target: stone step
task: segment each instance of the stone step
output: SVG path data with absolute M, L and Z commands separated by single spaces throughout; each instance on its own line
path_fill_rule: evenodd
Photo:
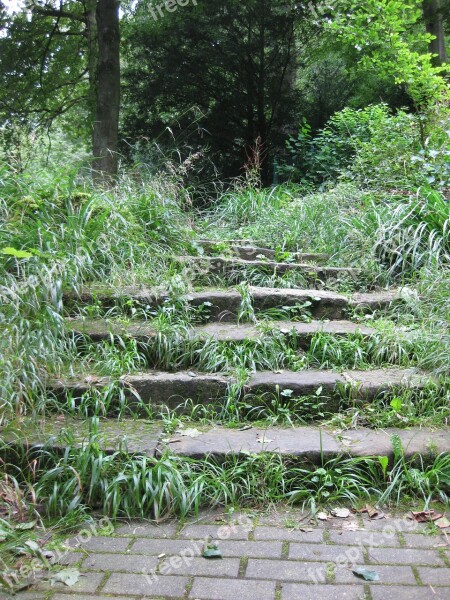
M 305 426 L 287 429 L 272 427 L 265 429 L 254 428 L 243 430 L 215 426 L 204 430 L 196 438 L 175 433 L 166 441 L 162 441 L 158 446 L 157 450 L 160 454 L 169 451 L 177 456 L 195 459 L 215 458 L 223 459 L 230 455 L 243 455 L 269 453 L 295 457 L 298 461 L 320 464 L 324 461 L 341 456 L 359 457 L 386 456 L 392 460 L 393 456 L 392 436 L 400 436 L 407 461 L 419 455 L 432 461 L 434 456 L 443 453 L 448 454 L 450 449 L 450 429 L 432 430 L 417 428 L 406 430 L 387 428 L 379 431 L 367 429 L 346 430 L 345 435 L 330 432 L 320 427 Z
M 61 453 L 72 443 L 77 447 L 81 447 L 90 439 L 99 443 L 100 447 L 108 454 L 112 454 L 122 447 L 131 452 L 154 456 L 158 445 L 161 441 L 163 430 L 162 422 L 155 421 L 124 419 L 120 420 L 114 419 L 77 419 L 61 415 L 51 419 L 17 421 L 14 428 L 10 427 L 3 436 L 3 440 L 11 447 L 20 446 L 31 449 L 49 448 Z
M 248 340 L 262 339 L 265 331 L 278 332 L 286 336 L 295 334 L 298 348 L 308 349 L 313 338 L 316 334 L 321 333 L 343 336 L 354 334 L 369 336 L 374 334 L 375 330 L 366 326 L 343 320 L 336 320 L 332 321 L 320 321 L 302 322 L 284 321 L 268 322 L 263 329 L 252 324 L 214 323 L 193 327 L 186 331 L 186 339 L 204 341 L 211 339 L 222 342 L 244 342 Z M 115 336 L 132 338 L 146 346 L 161 335 L 148 321 L 132 321 L 126 324 L 121 321 L 81 318 L 65 320 L 68 330 L 96 342 L 108 340 Z
M 402 300 L 402 290 L 390 290 L 356 294 L 349 296 L 328 291 L 307 289 L 287 289 L 256 287 L 250 287 L 249 291 L 253 299 L 253 306 L 256 313 L 277 308 L 302 306 L 306 304 L 305 311 L 317 319 L 327 318 L 341 320 L 346 318 L 354 309 L 361 313 L 370 313 L 376 310 L 385 310 L 394 303 Z M 169 300 L 168 294 L 144 287 L 125 287 L 120 290 L 94 284 L 81 292 L 79 296 L 65 294 L 65 305 L 69 312 L 76 306 L 90 305 L 98 302 L 106 309 L 119 305 L 125 305 L 129 299 L 134 305 L 150 310 L 156 310 Z M 235 289 L 221 290 L 206 288 L 205 289 L 187 294 L 183 299 L 193 307 L 199 307 L 207 303 L 210 319 L 231 322 L 237 321 L 242 299 L 241 294 Z
M 202 246 L 210 244 L 220 245 L 221 244 L 232 245 L 255 246 L 259 245 L 259 243 L 247 238 L 248 239 L 217 239 L 217 240 L 206 238 L 201 239 L 197 239 L 197 243 Z
M 284 371 L 278 372 L 264 371 L 252 374 L 240 393 L 240 397 L 250 401 L 253 396 L 265 394 L 280 394 L 285 390 L 291 390 L 292 397 L 316 396 L 318 392 L 325 411 L 336 412 L 344 394 L 354 402 L 368 401 L 382 394 L 394 393 L 401 388 L 421 391 L 432 379 L 430 375 L 419 373 L 412 369 L 377 369 L 365 371 L 351 371 L 339 373 L 325 370 L 307 370 L 296 372 Z M 149 371 L 141 373 L 122 376 L 118 381 L 108 377 L 94 376 L 48 381 L 47 391 L 61 400 L 70 396 L 75 402 L 90 391 L 103 391 L 115 382 L 137 412 L 142 411 L 136 398 L 140 398 L 142 403 L 156 410 L 166 407 L 173 409 L 181 406 L 185 400 L 190 399 L 196 404 L 222 406 L 226 400 L 230 386 L 237 384 L 234 379 L 220 374 L 206 374 L 193 371 L 172 373 L 157 371 Z M 111 407 L 119 408 L 119 394 L 116 401 L 112 398 Z
M 29 458 L 39 458 L 40 453 L 47 459 L 47 451 L 52 450 L 60 454 L 71 445 L 82 447 L 92 440 L 107 453 L 112 454 L 120 449 L 136 455 L 154 457 L 168 452 L 177 456 L 200 460 L 211 459 L 223 459 L 231 455 L 242 455 L 268 453 L 295 458 L 297 463 L 316 464 L 337 457 L 357 457 L 386 456 L 393 459 L 392 439 L 394 435 L 400 438 L 407 460 L 420 456 L 431 461 L 434 456 L 443 453 L 448 454 L 450 447 L 450 429 L 431 430 L 422 428 L 370 430 L 366 428 L 346 430 L 344 435 L 339 432 L 332 432 L 320 426 L 304 426 L 286 429 L 279 427 L 260 428 L 247 426 L 245 430 L 231 429 L 216 425 L 205 427 L 193 423 L 180 428 L 171 435 L 164 434 L 162 423 L 138 420 L 98 420 L 94 422 L 69 418 L 60 418 L 38 422 L 19 422 L 16 434 L 7 433 L 1 455 L 18 448 L 25 449 Z
M 330 255 L 323 253 L 285 252 L 278 252 L 270 248 L 262 247 L 246 242 L 232 242 L 226 242 L 230 253 L 239 258 L 246 261 L 253 261 L 263 257 L 271 261 L 275 261 L 277 256 L 286 254 L 286 259 L 290 259 L 292 262 L 303 263 L 301 262 L 323 263 L 329 261 Z M 201 240 L 199 242 L 207 255 L 217 256 L 225 242 L 216 242 L 211 240 Z M 284 259 L 279 262 L 287 262 Z
M 345 267 L 331 267 L 319 266 L 308 264 L 256 260 L 245 260 L 237 258 L 217 257 L 196 257 L 186 256 L 175 259 L 181 264 L 189 266 L 196 276 L 211 274 L 223 276 L 232 282 L 240 282 L 245 273 L 249 269 L 256 270 L 280 276 L 290 272 L 295 272 L 301 274 L 309 285 L 317 285 L 341 280 L 345 277 L 356 280 L 359 273 L 357 269 Z

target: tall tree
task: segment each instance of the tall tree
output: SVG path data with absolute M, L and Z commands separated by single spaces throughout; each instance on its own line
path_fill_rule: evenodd
M 445 17 L 450 9 L 450 3 L 446 0 L 423 0 L 423 13 L 426 26 L 427 32 L 433 36 L 429 44 L 429 50 L 435 57 L 435 62 L 440 65 L 448 61 L 446 47 L 444 21 Z
M 22 122 L 48 126 L 57 117 L 77 107 L 89 115 L 88 123 L 91 130 L 93 155 L 93 176 L 98 181 L 109 181 L 117 172 L 118 124 L 120 100 L 120 55 L 119 0 L 28 0 L 27 5 L 17 13 L 1 20 L 2 34 L 0 38 L 0 109 L 5 123 L 16 117 Z
M 307 8 L 301 9 L 292 0 L 213 0 L 189 4 L 157 20 L 151 17 L 152 0 L 141 0 L 125 35 L 124 114 L 125 132 L 132 141 L 139 136 L 154 137 L 177 120 L 182 128 L 188 128 L 188 108 L 198 107 L 204 116 L 202 123 L 205 134 L 192 140 L 203 146 L 206 138 L 223 175 L 229 176 L 238 174 L 258 138 L 264 155 L 263 175 L 266 180 L 269 172 L 269 157 L 279 145 L 284 146 L 284 126 L 296 118 L 296 30 L 299 14 L 309 15 Z
M 93 128 L 93 154 L 94 158 L 93 167 L 94 178 L 100 180 L 116 175 L 118 162 L 118 132 L 120 101 L 120 38 L 118 9 L 119 5 L 118 0 L 98 0 L 96 8 L 97 46 L 98 51 L 95 84 L 96 88 L 95 99 L 95 118 Z

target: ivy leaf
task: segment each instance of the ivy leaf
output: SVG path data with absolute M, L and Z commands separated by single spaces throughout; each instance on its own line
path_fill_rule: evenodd
M 78 581 L 80 576 L 80 572 L 76 569 L 71 568 L 69 569 L 64 569 L 58 572 L 52 577 L 51 582 L 52 587 L 56 583 L 60 582 L 64 584 L 69 587 L 73 587 Z
M 364 568 L 357 568 L 352 571 L 354 575 L 363 579 L 366 581 L 379 581 L 379 576 L 377 572 L 375 571 L 371 571 Z
M 207 544 L 206 544 L 203 551 L 202 556 L 207 559 L 220 559 L 222 558 L 222 554 L 220 549 L 216 543 L 212 542 Z

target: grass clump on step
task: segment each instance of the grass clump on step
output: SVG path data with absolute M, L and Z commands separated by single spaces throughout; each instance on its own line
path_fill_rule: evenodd
M 300 504 L 315 511 L 317 507 L 344 501 L 354 505 L 369 499 L 379 499 L 394 506 L 408 495 L 412 501 L 422 500 L 427 507 L 434 500 L 448 503 L 450 491 L 450 459 L 449 455 L 429 456 L 426 463 L 418 457 L 406 462 L 399 439 L 393 439 L 394 460 L 390 462 L 383 457 L 322 459 L 318 465 L 298 465 L 295 460 L 269 453 L 233 456 L 220 460 L 211 457 L 200 461 L 165 454 L 158 458 L 130 455 L 124 445 L 111 454 L 103 451 L 94 423 L 89 437 L 81 446 L 68 443 L 62 455 L 48 450 L 30 468 L 33 451 L 15 457 L 15 472 L 7 473 L 11 468 L 7 463 L 2 466 L 2 480 L 16 481 L 18 487 L 24 490 L 25 498 L 30 504 L 38 503 L 49 516 L 62 516 L 77 510 L 87 511 L 96 510 L 114 519 L 122 516 L 160 519 L 168 515 L 186 516 L 210 505 L 266 507 L 269 502 L 289 501 Z

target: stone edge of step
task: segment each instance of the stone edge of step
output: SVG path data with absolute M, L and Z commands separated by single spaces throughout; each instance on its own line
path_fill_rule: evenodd
M 400 437 L 407 461 L 417 456 L 433 458 L 437 455 L 450 453 L 450 427 L 435 430 L 420 428 L 402 429 L 390 428 L 379 430 L 364 428 L 348 430 L 343 434 L 329 431 L 323 427 L 305 426 L 290 428 L 271 427 L 263 429 L 251 426 L 244 429 L 232 429 L 217 425 L 206 429 L 186 428 L 184 435 L 183 428 L 168 436 L 164 433 L 162 424 L 139 421 L 130 422 L 130 428 L 127 421 L 105 421 L 100 424 L 98 441 L 106 453 L 115 453 L 122 439 L 123 448 L 131 454 L 157 457 L 167 452 L 190 459 L 223 458 L 229 455 L 243 455 L 266 453 L 284 456 L 319 464 L 325 459 L 341 457 L 368 457 L 387 456 L 392 462 L 393 454 L 392 436 Z M 46 431 L 36 432 L 30 429 L 26 437 L 17 436 L 6 439 L 3 449 L 22 447 L 34 453 L 51 447 L 57 452 L 63 452 L 68 445 L 64 440 L 63 429 L 70 427 L 75 445 L 80 448 L 88 436 L 88 426 L 81 421 L 72 419 L 58 425 L 53 433 L 49 427 Z

